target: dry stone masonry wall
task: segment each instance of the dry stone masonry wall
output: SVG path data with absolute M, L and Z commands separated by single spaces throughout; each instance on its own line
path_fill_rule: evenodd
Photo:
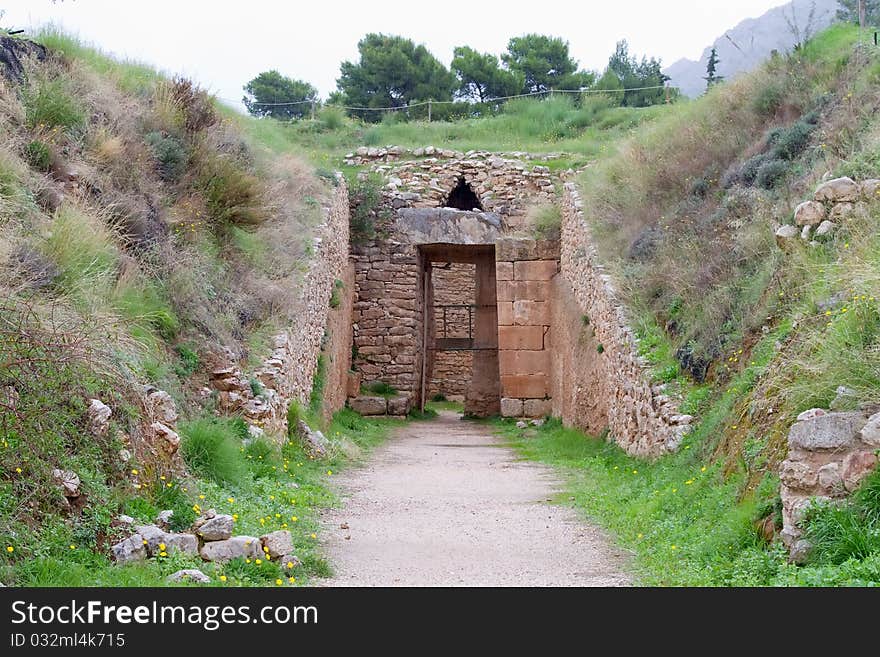
M 609 276 L 601 266 L 583 212 L 583 205 L 574 183 L 566 183 L 562 201 L 561 280 L 556 281 L 555 292 L 554 359 L 556 375 L 553 409 L 565 422 L 595 432 L 607 427 L 611 438 L 630 454 L 643 457 L 655 457 L 676 449 L 694 418 L 679 413 L 675 401 L 665 394 L 662 386 L 652 386 L 646 361 L 638 355 L 636 341 Z
M 325 352 L 330 402 L 325 404 L 325 412 L 331 412 L 343 403 L 350 356 L 349 321 L 332 321 L 334 315 L 348 317 L 354 285 L 349 266 L 349 205 L 347 188 L 341 175 L 337 175 L 337 186 L 324 213 L 325 221 L 319 226 L 314 242 L 314 254 L 302 285 L 303 294 L 297 323 L 273 338 L 273 353 L 249 376 L 242 371 L 233 353 L 228 349 L 216 355 L 211 370 L 211 387 L 218 392 L 219 410 L 226 413 L 240 413 L 256 429 L 286 430 L 286 414 L 288 403 L 295 400 L 305 405 L 308 401 L 321 352 Z M 330 301 L 335 288 L 340 302 L 338 309 L 331 309 Z

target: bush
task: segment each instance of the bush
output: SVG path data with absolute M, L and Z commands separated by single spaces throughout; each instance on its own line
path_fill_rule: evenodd
M 28 90 L 23 95 L 27 126 L 31 129 L 41 128 L 46 129 L 58 128 L 70 130 L 83 126 L 86 122 L 86 114 L 79 102 L 66 91 L 64 83 L 60 80 L 40 82 L 35 90 Z
M 770 158 L 768 154 L 763 153 L 755 156 L 746 161 L 742 166 L 739 172 L 739 177 L 745 184 L 750 185 L 754 184 L 761 166 L 767 162 Z
M 815 127 L 803 121 L 798 121 L 788 128 L 779 132 L 775 136 L 775 142 L 774 155 L 781 159 L 791 161 L 798 157 L 804 150 L 808 144 L 814 128 Z
M 191 347 L 184 345 L 179 345 L 174 348 L 179 358 L 179 362 L 174 369 L 176 375 L 181 378 L 185 378 L 191 376 L 198 368 L 200 360 L 198 354 Z
M 30 166 L 36 170 L 44 173 L 49 171 L 52 163 L 52 152 L 49 146 L 43 142 L 38 140 L 32 140 L 25 148 L 25 158 Z
M 216 227 L 221 228 L 229 224 L 258 224 L 266 219 L 266 211 L 262 204 L 263 188 L 258 178 L 245 170 L 230 158 L 222 156 L 214 156 L 208 158 L 202 169 L 200 177 L 200 185 L 204 193 L 208 212 Z
M 325 106 L 320 113 L 318 119 L 322 130 L 327 131 L 332 131 L 340 129 L 344 125 L 345 119 L 345 115 L 344 111 L 338 108 L 330 106 Z
M 753 97 L 752 106 L 754 110 L 758 115 L 768 117 L 774 115 L 781 105 L 785 97 L 785 89 L 775 83 L 772 83 L 758 91 L 758 93 Z
M 377 238 L 377 222 L 387 218 L 382 201 L 381 188 L 382 182 L 380 177 L 376 174 L 372 174 L 364 178 L 359 178 L 350 184 L 351 209 L 350 220 L 350 239 L 353 244 L 363 244 Z
M 181 453 L 187 465 L 193 472 L 219 483 L 235 484 L 241 481 L 245 472 L 245 466 L 240 454 L 241 443 L 236 430 L 231 422 L 215 418 L 200 418 L 180 425 L 181 443 Z
M 545 205 L 533 209 L 529 216 L 533 234 L 537 239 L 550 240 L 559 240 L 561 233 L 562 213 L 558 205 Z
M 172 136 L 159 132 L 150 132 L 144 137 L 157 161 L 159 174 L 162 179 L 169 182 L 177 182 L 185 171 L 189 158 L 186 148 L 180 140 Z
M 785 178 L 789 170 L 789 164 L 782 160 L 776 159 L 770 159 L 759 166 L 755 179 L 755 183 L 763 189 L 769 190 L 774 188 L 780 182 Z

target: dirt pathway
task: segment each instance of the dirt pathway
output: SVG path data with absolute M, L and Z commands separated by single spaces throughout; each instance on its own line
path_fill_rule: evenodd
M 487 426 L 461 421 L 456 413 L 445 412 L 435 421 L 409 424 L 377 451 L 366 466 L 340 475 L 338 483 L 345 498 L 341 508 L 324 513 L 324 548 L 336 575 L 322 583 L 332 586 L 443 586 L 447 585 L 508 586 L 609 586 L 629 584 L 623 551 L 614 548 L 598 528 L 582 523 L 572 509 L 547 503 L 559 489 L 554 473 L 544 466 L 518 460 L 515 452 L 503 446 Z

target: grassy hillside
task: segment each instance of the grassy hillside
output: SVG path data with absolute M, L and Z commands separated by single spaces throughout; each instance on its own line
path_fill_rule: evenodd
M 638 464 L 607 444 L 581 444 L 572 433 L 552 425 L 520 446 L 529 455 L 561 465 L 570 475 L 576 504 L 614 529 L 636 552 L 646 582 L 669 584 L 713 584 L 860 583 L 880 581 L 876 491 L 879 476 L 867 480 L 854 504 L 815 519 L 807 533 L 835 547 L 816 549 L 807 569 L 787 565 L 780 547 L 766 543 L 780 522 L 776 467 L 785 456 L 787 430 L 799 412 L 817 406 L 828 408 L 839 385 L 851 388 L 850 406 L 880 400 L 880 311 L 875 300 L 880 292 L 880 204 L 876 203 L 820 243 L 783 253 L 774 242 L 775 226 L 792 222 L 792 207 L 810 196 L 823 176 L 851 175 L 859 179 L 879 177 L 880 53 L 874 48 L 858 48 L 856 28 L 837 24 L 791 56 L 778 56 L 757 72 L 731 82 L 639 130 L 581 178 L 585 209 L 606 259 L 625 294 L 643 354 L 653 363 L 653 375 L 683 399 L 682 410 L 700 419 L 678 454 L 654 464 Z
M 314 121 L 309 119 L 287 123 L 263 121 L 252 124 L 262 139 L 279 151 L 292 149 L 303 152 L 316 165 L 327 168 L 339 167 L 345 154 L 361 146 L 377 146 L 396 145 L 415 148 L 429 145 L 466 151 L 471 149 L 497 152 L 562 153 L 560 165 L 578 167 L 604 153 L 608 145 L 630 132 L 633 128 L 668 112 L 672 106 L 655 106 L 641 109 L 613 107 L 604 96 L 585 96 L 581 98 L 559 96 L 542 100 L 520 99 L 506 103 L 498 114 L 485 117 L 453 121 L 443 120 L 406 120 L 403 115 L 389 112 L 379 124 L 370 124 L 346 117 L 342 111 L 331 106 L 322 109 Z
M 160 510 L 174 510 L 174 528 L 188 527 L 201 507 L 235 512 L 241 532 L 289 527 L 304 565 L 295 575 L 302 580 L 327 570 L 315 550 L 316 507 L 333 501 L 327 483 L 331 471 L 385 434 L 386 426 L 343 414 L 330 426 L 333 447 L 328 462 L 312 461 L 293 443 L 249 439 L 244 421 L 213 417 L 214 396 L 199 393 L 206 383 L 205 360 L 213 349 L 227 346 L 243 358 L 260 359 L 268 353 L 267 337 L 297 318 L 301 277 L 308 264 L 312 234 L 332 185 L 301 160 L 273 149 L 255 120 L 225 117 L 212 98 L 184 79 L 168 79 L 147 67 L 114 61 L 62 34 L 47 32 L 39 40 L 49 48 L 45 60 L 27 62 L 25 83 L 0 78 L 0 581 L 9 585 L 163 584 L 165 575 L 192 564 L 177 556 L 128 567 L 110 565 L 108 547 L 128 534 L 116 519 L 120 512 L 150 522 Z M 155 385 L 171 393 L 180 412 L 181 461 L 146 442 L 141 385 Z M 226 570 L 212 568 L 215 583 L 222 573 L 229 584 L 271 584 L 282 575 L 278 567 L 267 563 L 258 568 L 234 563 Z M 96 397 L 114 409 L 108 432 L 96 436 L 89 425 L 87 406 Z M 52 474 L 55 469 L 75 471 L 81 480 L 80 497 L 68 504 Z

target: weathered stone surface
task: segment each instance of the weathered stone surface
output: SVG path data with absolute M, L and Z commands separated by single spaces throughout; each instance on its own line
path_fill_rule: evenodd
M 294 570 L 298 567 L 302 565 L 302 561 L 294 554 L 285 554 L 287 555 L 282 555 L 278 562 L 284 573 L 288 576 L 292 575 Z
M 518 261 L 514 262 L 514 280 L 519 281 L 548 281 L 554 277 L 558 270 L 558 263 L 554 260 L 537 260 L 533 261 Z
M 180 441 L 180 437 L 178 433 L 161 422 L 153 422 L 150 427 L 156 440 L 163 450 L 169 453 L 173 453 L 177 451 Z
M 781 249 L 785 250 L 789 248 L 790 244 L 798 238 L 800 232 L 796 226 L 790 225 L 781 225 L 775 232 L 776 243 Z
M 80 496 L 80 492 L 79 488 L 81 483 L 78 475 L 73 470 L 64 470 L 55 468 L 52 473 L 53 478 L 61 487 L 63 494 L 66 498 L 76 498 Z
M 147 552 L 150 556 L 155 556 L 163 551 L 169 553 L 176 550 L 184 554 L 194 555 L 198 553 L 198 539 L 193 534 L 167 532 L 154 525 L 136 525 L 133 529 L 146 541 L 145 545 Z
M 263 550 L 271 559 L 275 559 L 284 555 L 292 553 L 293 549 L 293 544 L 290 532 L 286 530 L 279 530 L 264 535 L 260 537 Z
M 93 434 L 97 436 L 106 436 L 109 429 L 109 423 L 112 413 L 112 409 L 101 401 L 97 399 L 91 399 L 89 405 L 87 413 L 89 421 L 90 428 Z
M 145 401 L 148 411 L 154 419 L 168 426 L 174 426 L 178 419 L 178 414 L 174 400 L 166 391 L 161 390 L 148 386 L 146 392 Z
M 828 414 L 825 409 L 818 408 L 814 408 L 803 411 L 796 417 L 797 422 L 809 420 Z
M 140 534 L 135 534 L 117 543 L 111 547 L 111 556 L 116 563 L 127 563 L 146 560 L 147 554 L 146 548 L 143 542 L 144 540 Z
M 174 515 L 174 510 L 163 510 L 158 513 L 154 521 L 155 525 L 163 529 L 167 529 Z
M 816 230 L 816 236 L 823 236 L 831 234 L 837 226 L 834 222 L 827 220 L 823 220 L 820 224 Z
M 304 420 L 298 419 L 295 434 L 296 438 L 310 456 L 314 458 L 321 458 L 326 455 L 328 443 L 323 433 L 317 430 L 312 430 Z
M 205 541 L 212 541 L 225 540 L 230 538 L 233 532 L 234 526 L 234 521 L 232 516 L 227 514 L 220 514 L 208 520 L 198 528 L 197 534 Z
M 860 431 L 859 436 L 862 442 L 869 446 L 880 448 L 880 413 L 876 413 L 870 417 Z
M 168 576 L 167 580 L 171 582 L 182 583 L 186 582 L 205 583 L 210 583 L 212 579 L 200 570 L 196 569 L 183 569 L 175 572 Z
M 842 491 L 843 483 L 840 466 L 837 462 L 831 462 L 819 468 L 818 473 L 818 484 L 826 495 L 833 496 Z
M 362 395 L 348 400 L 348 404 L 351 409 L 360 414 L 365 416 L 384 415 L 387 413 L 387 402 L 386 398 L 378 396 L 368 396 Z
M 239 557 L 246 558 L 256 558 L 262 555 L 260 540 L 254 537 L 242 535 L 219 541 L 205 542 L 200 551 L 203 560 L 223 563 Z
M 877 464 L 877 455 L 872 451 L 861 451 L 848 454 L 844 459 L 841 476 L 846 490 L 851 492 L 855 490 L 862 479 L 872 472 L 873 472 Z
M 861 193 L 861 187 L 849 177 L 841 177 L 835 179 L 829 180 L 821 184 L 817 189 L 814 196 L 816 201 L 824 201 L 833 203 L 848 202 L 854 202 L 860 199 Z
M 412 408 L 412 399 L 410 395 L 406 394 L 407 395 L 397 395 L 388 399 L 387 404 L 387 412 L 389 415 L 402 416 L 408 415 Z
M 793 489 L 806 490 L 812 489 L 817 484 L 817 473 L 811 465 L 805 462 L 800 461 L 784 460 L 780 467 L 780 480 L 787 486 Z
M 458 244 L 493 244 L 500 235 L 502 225 L 500 216 L 494 213 L 463 211 L 447 208 L 403 208 L 397 211 L 395 231 L 408 236 L 413 243 L 430 244 L 435 243 Z
M 824 205 L 817 201 L 805 201 L 797 206 L 794 212 L 794 218 L 796 226 L 814 226 L 819 225 L 822 221 L 826 219 L 826 210 Z
M 548 396 L 549 392 L 549 377 L 545 375 L 501 375 L 501 386 L 503 391 L 511 397 L 515 397 L 523 399 L 534 398 L 542 399 Z
M 863 414 L 856 412 L 834 412 L 805 421 L 797 422 L 791 427 L 789 434 L 789 447 L 809 451 L 832 450 L 848 447 L 853 443 L 859 430 L 863 427 L 866 420 Z
M 545 332 L 543 326 L 499 326 L 498 331 L 498 347 L 502 350 L 530 350 L 539 351 L 544 349 L 544 336 Z
M 829 219 L 834 222 L 841 224 L 845 223 L 856 211 L 856 205 L 853 203 L 845 202 L 843 203 L 838 203 L 833 206 L 829 214 Z
M 876 202 L 880 201 L 880 179 L 868 179 L 862 181 L 861 186 L 863 198 L 869 202 Z
M 531 418 L 543 418 L 549 416 L 552 412 L 552 402 L 548 399 L 526 399 L 523 403 L 523 416 Z
M 508 398 L 502 398 L 500 402 L 501 406 L 501 413 L 502 417 L 521 417 L 525 414 L 523 411 L 524 407 L 522 399 Z

